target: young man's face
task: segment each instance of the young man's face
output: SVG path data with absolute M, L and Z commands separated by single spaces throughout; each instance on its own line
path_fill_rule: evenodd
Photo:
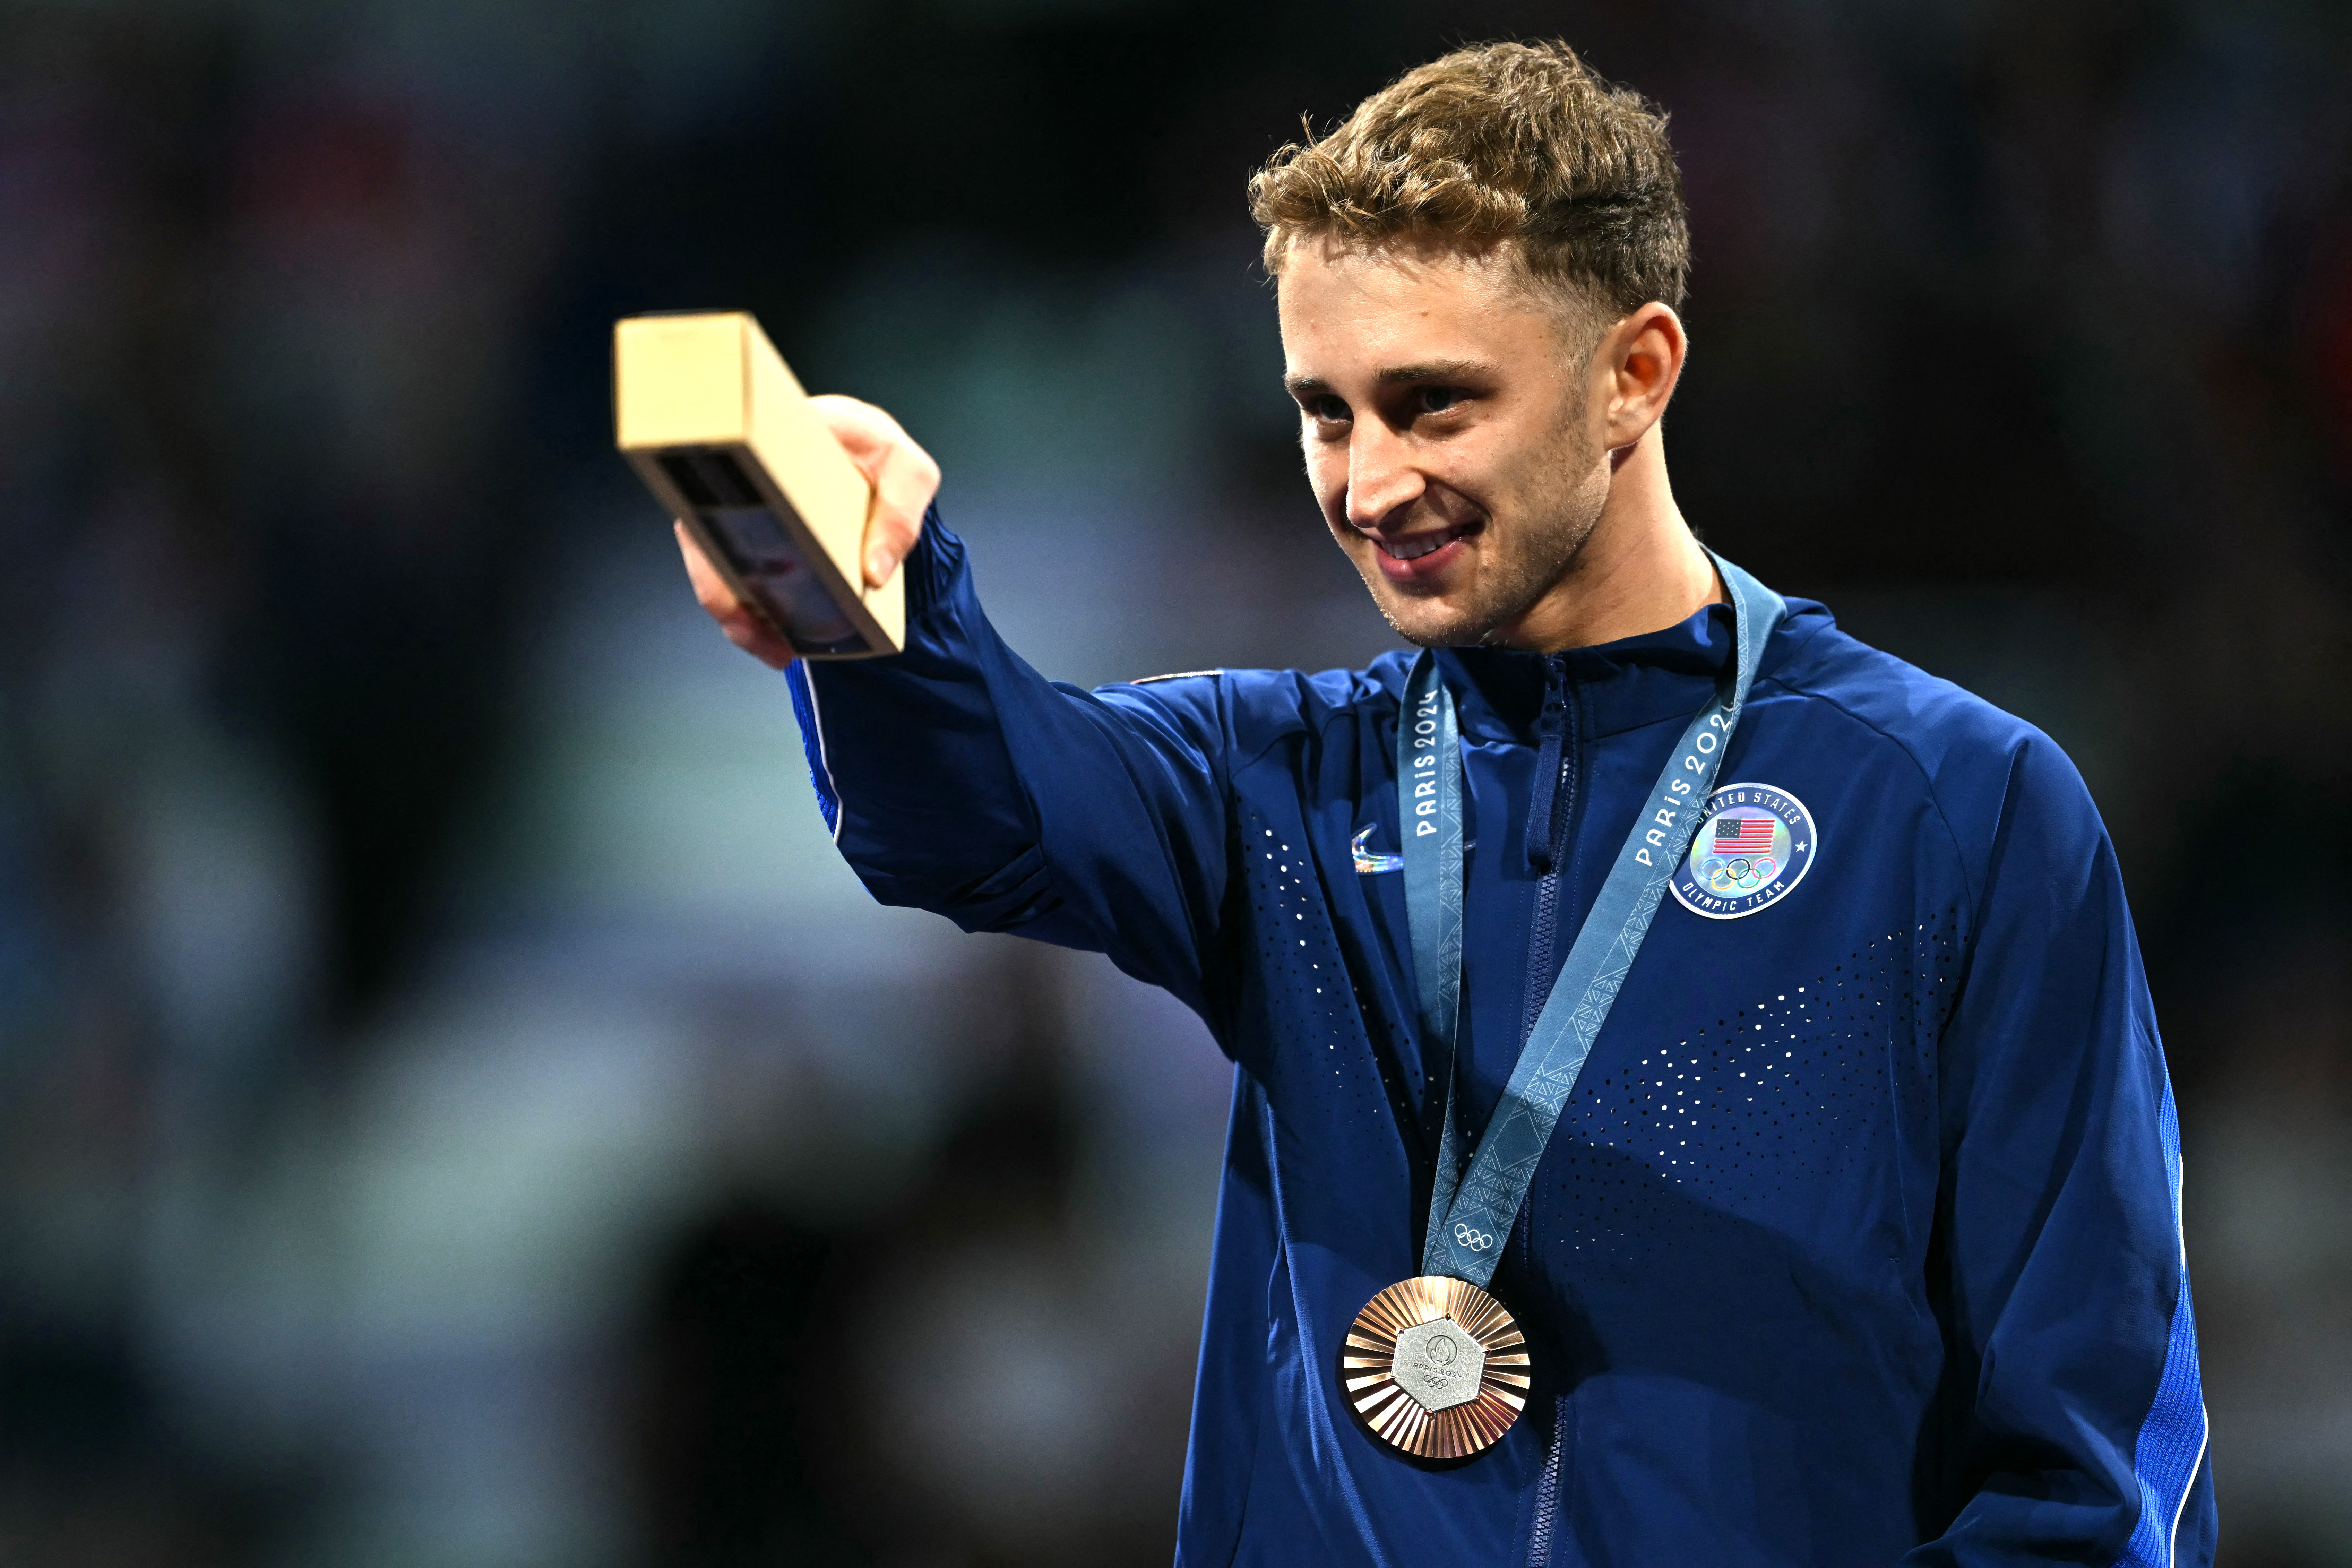
M 1406 639 L 1421 645 L 1516 644 L 1528 612 L 1568 574 L 1609 497 L 1608 464 L 1586 386 L 1590 345 L 1559 306 L 1538 302 L 1518 281 L 1507 257 L 1449 252 L 1344 249 L 1310 240 L 1292 247 L 1277 283 L 1288 388 L 1300 406 L 1307 471 L 1334 537 L 1355 563 L 1384 615 Z

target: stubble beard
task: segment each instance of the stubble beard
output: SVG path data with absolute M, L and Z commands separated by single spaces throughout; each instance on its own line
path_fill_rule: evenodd
M 1507 520 L 1489 515 L 1477 542 L 1490 551 L 1470 599 L 1457 607 L 1400 594 L 1373 568 L 1364 574 L 1383 616 L 1404 641 L 1423 647 L 1501 645 L 1507 634 L 1573 571 L 1600 519 L 1609 492 L 1605 479 L 1599 479 L 1600 455 L 1586 434 L 1580 401 L 1528 460 L 1529 479 L 1518 490 L 1519 503 Z

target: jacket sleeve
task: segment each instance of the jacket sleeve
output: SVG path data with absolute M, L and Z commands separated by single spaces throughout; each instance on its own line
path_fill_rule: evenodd
M 2215 1529 L 2196 1339 L 2179 1218 L 2180 1163 L 2174 1103 L 2114 848 L 2078 776 L 2053 742 L 2034 732 L 2018 740 L 1977 835 L 1982 879 L 1959 995 L 1942 1040 L 1941 1309 L 1945 1314 L 1947 1414 L 1937 1482 L 1943 1533 L 1905 1559 L 1916 1564 L 2210 1563 Z
M 1108 954 L 1127 973 L 1171 990 L 1204 1016 L 1210 1011 L 1205 959 L 1225 882 L 1228 841 L 1222 682 L 1213 675 L 1088 691 L 1045 679 L 1008 648 L 982 615 L 962 545 L 932 510 L 908 563 L 908 638 L 903 653 L 881 659 L 795 663 L 787 673 L 821 805 L 841 853 L 879 901 L 935 910 L 971 931 L 1009 931 Z

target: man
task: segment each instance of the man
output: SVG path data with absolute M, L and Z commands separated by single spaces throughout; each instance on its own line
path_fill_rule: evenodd
M 1253 182 L 1309 478 L 1330 529 L 1413 654 L 1334 674 L 1226 670 L 1077 692 L 1034 674 L 989 629 L 955 538 L 919 516 L 938 471 L 885 414 L 831 399 L 833 426 L 877 484 L 867 576 L 908 572 L 908 649 L 892 659 L 789 667 L 818 793 L 839 847 L 881 900 L 1104 952 L 1198 1009 L 1237 1068 L 1180 1533 L 1184 1563 L 1834 1564 L 2210 1562 L 2214 1538 L 2169 1089 L 2113 851 L 2078 775 L 2038 731 L 1840 633 L 1821 605 L 1780 598 L 1699 547 L 1674 503 L 1659 424 L 1685 360 L 1685 215 L 1662 117 L 1556 46 L 1491 45 L 1409 72 L 1315 146 L 1286 148 Z M 1436 1344 L 1375 1321 L 1381 1291 L 1491 1286 L 1497 1330 Z M 1428 1458 L 1459 1365 L 1508 1424 Z M 791 662 L 688 548 L 700 598 L 739 645 Z

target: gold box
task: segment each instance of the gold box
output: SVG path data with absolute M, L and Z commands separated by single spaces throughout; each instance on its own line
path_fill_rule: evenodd
M 873 658 L 901 651 L 904 638 L 903 572 L 877 591 L 865 589 L 860 560 L 871 494 L 866 479 L 836 442 L 788 367 L 748 312 L 646 315 L 622 319 L 614 329 L 614 385 L 617 446 L 650 489 L 688 529 L 743 603 L 767 619 L 803 658 Z

